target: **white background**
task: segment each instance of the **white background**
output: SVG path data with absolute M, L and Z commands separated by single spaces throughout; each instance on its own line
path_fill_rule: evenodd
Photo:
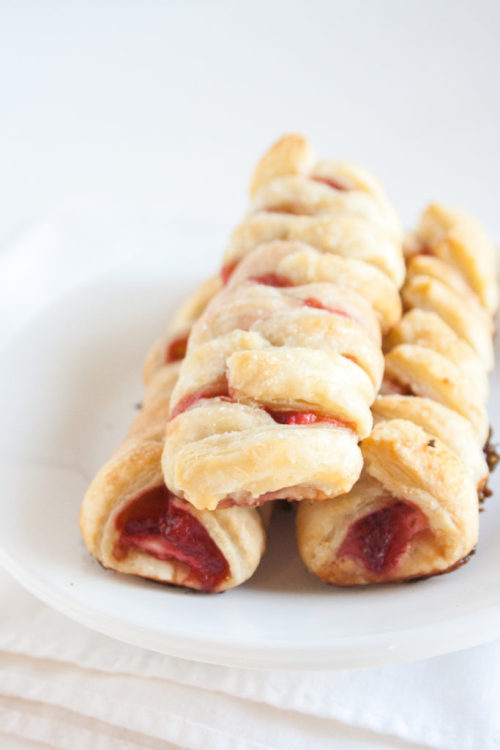
M 428 0 L 262 1 L 109 1 L 65 2 L 2 0 L 0 7 L 0 242 L 4 244 L 34 220 L 70 208 L 92 215 L 128 212 L 148 222 L 173 213 L 216 217 L 227 222 L 228 230 L 237 222 L 245 204 L 247 180 L 258 154 L 282 133 L 296 129 L 312 139 L 321 155 L 353 159 L 371 167 L 385 182 L 406 223 L 411 223 L 425 202 L 434 197 L 462 205 L 479 214 L 495 237 L 500 237 L 498 148 L 500 113 L 500 3 L 493 0 Z

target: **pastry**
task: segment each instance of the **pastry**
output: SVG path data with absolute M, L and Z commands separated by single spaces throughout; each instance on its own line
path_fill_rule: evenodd
M 488 438 L 488 419 L 485 407 L 488 390 L 487 374 L 493 364 L 493 314 L 497 305 L 496 276 L 493 246 L 478 223 L 464 212 L 434 204 L 424 211 L 417 230 L 408 243 L 407 274 L 402 293 L 406 314 L 385 339 L 386 360 L 383 393 L 399 392 L 431 398 L 463 415 L 471 423 L 479 443 L 482 447 Z
M 371 421 L 369 407 L 374 391 L 371 381 L 361 368 L 335 352 L 303 349 L 299 347 L 274 347 L 259 333 L 235 331 L 200 346 L 187 356 L 182 367 L 180 388 L 189 387 L 189 393 L 176 389 L 171 418 L 167 426 L 163 463 L 165 481 L 179 496 L 183 496 L 196 507 L 213 509 L 233 504 L 248 505 L 278 498 L 326 497 L 339 494 L 352 486 L 362 468 L 356 431 L 369 432 Z M 212 379 L 199 387 L 205 373 Z
M 465 211 L 434 203 L 425 210 L 408 251 L 412 253 L 429 254 L 445 262 L 450 267 L 458 271 L 489 314 L 493 317 L 498 305 L 498 288 L 496 272 L 496 253 L 494 245 L 479 222 Z
M 328 583 L 345 586 L 409 580 L 449 572 L 469 558 L 478 536 L 478 499 L 487 493 L 488 465 L 482 449 L 489 435 L 485 403 L 488 392 L 487 374 L 493 363 L 492 334 L 497 295 L 493 246 L 472 216 L 435 204 L 425 211 L 416 232 L 406 238 L 404 264 L 400 221 L 377 180 L 357 166 L 329 161 L 318 162 L 309 143 L 300 136 L 285 136 L 262 157 L 252 178 L 250 212 L 230 237 L 221 272 L 202 285 L 180 308 L 167 334 L 152 347 L 144 365 L 145 399 L 126 439 L 93 480 L 82 505 L 79 523 L 88 549 L 106 568 L 204 591 L 224 591 L 251 577 L 264 552 L 266 519 L 274 499 L 298 500 L 297 533 L 300 552 L 309 570 Z
M 446 572 L 458 566 L 467 556 L 476 544 L 478 528 L 477 492 L 471 477 L 456 455 L 437 438 L 431 438 L 425 430 L 408 420 L 393 419 L 376 425 L 371 435 L 362 444 L 364 467 L 360 480 L 347 495 L 319 504 L 301 504 L 298 509 L 297 526 L 299 550 L 308 568 L 324 581 L 342 586 L 391 582 L 424 577 Z
M 297 530 L 300 553 L 308 568 L 325 581 L 339 586 L 388 582 L 428 576 L 452 570 L 466 560 L 476 544 L 478 531 L 478 500 L 486 494 L 489 471 L 483 448 L 489 436 L 485 403 L 488 392 L 487 372 L 492 366 L 492 314 L 496 308 L 496 285 L 491 244 L 473 218 L 435 204 L 424 212 L 418 230 L 407 242 L 407 273 L 402 295 L 406 313 L 385 338 L 385 368 L 382 394 L 372 406 L 375 428 L 361 444 L 364 466 L 361 478 L 348 494 L 321 504 L 301 503 L 297 516 Z
M 165 481 L 174 493 L 201 510 L 260 504 L 276 498 L 324 500 L 348 491 L 361 473 L 361 457 L 358 441 L 369 435 L 372 424 L 370 407 L 380 386 L 382 374 L 381 331 L 387 331 L 399 318 L 402 309 L 396 285 L 388 270 L 367 261 L 361 250 L 351 258 L 336 254 L 336 245 L 315 247 L 300 241 L 280 239 L 247 248 L 229 274 L 224 274 L 225 288 L 211 300 L 192 329 L 173 395 L 162 460 Z M 396 239 L 399 231 L 394 212 L 378 183 L 358 169 L 324 162 L 303 172 L 312 151 L 301 138 L 288 137 L 279 142 L 258 165 L 251 189 L 260 212 L 271 187 L 281 190 L 293 176 L 294 216 L 306 212 L 311 226 L 329 217 L 351 219 L 352 238 L 345 227 L 339 229 L 336 242 L 346 248 L 353 237 L 358 248 L 371 241 L 369 227 L 388 236 L 385 248 L 395 267 L 403 264 L 401 244 Z M 370 205 L 362 218 L 351 206 Z M 320 205 L 309 203 L 315 188 Z M 362 222 L 362 231 L 356 234 L 356 222 Z
M 146 386 L 155 372 L 166 364 L 181 361 L 185 355 L 189 335 L 193 324 L 199 317 L 211 299 L 222 288 L 222 280 L 219 273 L 199 286 L 184 302 L 176 313 L 169 328 L 167 335 L 157 340 L 153 345 L 147 355 L 143 369 L 143 379 Z
M 402 232 L 399 220 L 381 185 L 374 177 L 358 166 L 330 161 L 317 162 L 310 144 L 300 136 L 293 135 L 284 137 L 265 154 L 256 168 L 251 185 L 252 204 L 249 214 L 233 233 L 225 255 L 222 275 L 225 282 L 242 258 L 260 244 L 278 239 L 303 242 L 323 252 L 366 261 L 385 272 L 398 287 L 404 279 L 404 265 L 401 253 Z
M 161 468 L 161 457 L 166 416 L 172 389 L 178 373 L 179 364 L 169 364 L 158 370 L 149 382 L 141 412 L 132 425 L 128 437 L 94 478 L 85 496 L 80 513 L 80 529 L 88 549 L 104 567 L 145 578 L 204 591 L 223 591 L 241 583 L 252 575 L 261 559 L 265 545 L 265 527 L 260 513 L 254 508 L 231 508 L 214 511 L 200 511 L 174 495 L 165 485 Z
M 330 160 L 316 161 L 313 148 L 301 135 L 285 136 L 266 152 L 255 169 L 250 188 L 253 211 L 306 216 L 349 217 L 361 218 L 385 228 L 398 237 L 401 231 L 399 219 L 378 180 L 362 168 L 356 165 Z
M 345 274 L 342 264 L 344 258 L 349 261 L 352 270 L 357 265 L 357 275 L 363 278 L 363 290 L 376 290 L 378 304 L 377 311 L 384 331 L 394 325 L 401 315 L 401 304 L 396 293 L 404 278 L 405 270 L 401 246 L 403 236 L 399 220 L 380 183 L 360 166 L 328 161 L 317 162 L 311 145 L 300 135 L 288 135 L 279 140 L 262 158 L 255 170 L 250 189 L 252 201 L 248 215 L 234 231 L 226 251 L 220 278 L 214 277 L 197 291 L 176 318 L 167 335 L 155 343 L 147 360 L 144 372 L 146 381 L 153 371 L 172 359 L 181 359 L 184 354 L 191 326 L 223 283 L 227 283 L 242 259 L 261 244 L 277 240 L 294 241 L 309 246 L 309 256 L 299 254 L 288 260 L 286 271 L 293 285 L 319 281 L 335 281 Z M 293 177 L 294 195 L 300 197 L 301 205 L 278 206 L 269 199 L 268 192 L 281 191 Z M 318 204 L 305 206 L 311 189 L 322 198 Z
M 313 152 L 305 140 L 294 136 L 283 139 L 258 165 L 251 188 L 254 199 L 248 223 L 293 220 L 292 242 L 277 242 L 257 251 L 262 238 L 255 233 L 238 260 L 255 250 L 239 267 L 230 282 L 227 268 L 200 287 L 178 311 L 167 335 L 153 345 L 143 367 L 146 392 L 142 410 L 130 429 L 128 437 L 94 479 L 84 499 L 80 515 L 81 531 L 89 549 L 104 566 L 145 577 L 205 590 L 224 590 L 244 581 L 255 569 L 265 548 L 264 511 L 245 506 L 281 497 L 327 497 L 347 491 L 361 472 L 358 439 L 370 433 L 370 406 L 382 379 L 381 333 L 395 324 L 402 313 L 396 282 L 402 278 L 401 230 L 396 215 L 377 182 L 356 166 L 311 163 L 310 175 L 297 174 L 300 151 Z M 284 215 L 275 203 L 278 193 L 288 204 Z M 280 273 L 289 277 L 285 286 L 276 280 Z M 167 452 L 175 454 L 175 462 L 168 462 Z M 165 422 L 171 414 L 165 439 Z

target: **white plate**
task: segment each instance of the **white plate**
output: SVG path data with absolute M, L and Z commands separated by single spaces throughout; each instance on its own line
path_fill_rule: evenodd
M 142 395 L 140 373 L 142 361 L 149 344 L 162 329 L 166 318 L 194 282 L 187 280 L 185 267 L 190 259 L 199 278 L 217 264 L 202 257 L 198 233 L 171 226 L 176 251 L 162 257 L 157 253 L 131 256 L 100 277 L 82 271 L 82 248 L 56 284 L 38 280 L 47 293 L 39 295 L 36 310 L 3 352 L 0 385 L 3 401 L 0 449 L 2 486 L 0 537 L 0 561 L 32 593 L 75 620 L 118 639 L 171 655 L 221 664 L 253 667 L 329 668 L 352 667 L 416 659 L 482 643 L 500 636 L 500 510 L 496 496 L 490 498 L 481 517 L 481 536 L 477 554 L 456 573 L 414 584 L 358 590 L 335 590 L 305 573 L 295 548 L 292 512 L 281 512 L 271 530 L 266 555 L 254 578 L 238 589 L 218 596 L 197 594 L 113 574 L 102 569 L 88 554 L 78 532 L 77 517 L 81 498 L 92 475 L 120 441 Z M 13 288 L 23 307 L 27 280 L 21 276 Z M 78 287 L 71 269 L 81 262 L 77 277 L 88 279 Z M 500 384 L 498 377 L 493 385 L 492 403 L 497 403 Z M 47 251 L 42 249 L 37 256 L 41 266 Z M 111 262 L 102 247 L 105 265 Z M 492 488 L 498 491 L 498 474 Z

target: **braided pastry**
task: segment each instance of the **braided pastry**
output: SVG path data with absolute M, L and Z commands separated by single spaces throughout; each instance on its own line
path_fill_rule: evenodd
M 199 317 L 209 302 L 222 288 L 222 279 L 218 273 L 199 286 L 184 302 L 174 316 L 167 335 L 157 340 L 151 348 L 146 358 L 143 370 L 143 379 L 146 386 L 157 370 L 161 369 L 164 365 L 181 361 L 185 356 L 189 335 L 193 324 Z
M 164 481 L 159 465 L 170 399 L 193 325 L 221 287 L 225 272 L 207 281 L 186 301 L 176 315 L 167 337 L 155 343 L 144 365 L 144 378 L 147 388 L 143 408 L 130 429 L 128 437 L 92 482 L 83 502 L 80 517 L 81 531 L 89 549 L 105 567 L 149 578 L 206 590 L 225 590 L 243 581 L 254 572 L 264 549 L 265 534 L 260 512 L 252 508 L 222 508 L 213 512 L 198 508 L 175 495 Z M 351 234 L 346 223 L 332 221 L 327 244 L 320 239 L 323 219 L 309 218 L 309 231 L 316 232 L 318 250 L 297 245 L 284 252 L 276 250 L 278 260 L 285 261 L 291 287 L 284 292 L 261 284 L 249 284 L 246 301 L 253 306 L 254 331 L 240 319 L 227 326 L 219 315 L 219 335 L 227 331 L 229 349 L 245 335 L 253 342 L 238 353 L 242 355 L 286 346 L 300 358 L 306 339 L 318 355 L 307 360 L 308 367 L 317 370 L 325 381 L 325 371 L 335 360 L 337 375 L 326 383 L 330 400 L 344 413 L 339 391 L 347 379 L 348 389 L 360 391 L 361 399 L 351 415 L 361 436 L 368 433 L 371 419 L 367 407 L 381 381 L 380 326 L 385 330 L 400 317 L 400 302 L 392 280 L 383 273 L 401 264 L 401 250 L 395 239 L 386 239 L 382 226 L 376 229 L 368 220 L 351 220 Z M 229 428 L 242 431 L 250 424 L 262 423 L 272 434 L 271 448 L 278 457 L 280 443 L 273 440 L 283 427 L 276 412 L 257 410 L 242 397 L 241 402 L 229 404 L 224 396 L 201 402 L 197 410 L 188 410 L 182 420 L 174 420 L 169 435 L 170 444 L 189 442 L 192 431 L 200 438 L 200 423 L 204 423 L 212 440 L 225 435 Z M 337 462 L 342 462 L 352 477 L 347 485 L 337 483 L 335 493 L 348 488 L 360 471 L 359 454 L 350 424 L 332 417 L 330 430 L 314 431 L 310 443 L 311 460 L 333 442 Z M 343 169 L 351 191 L 367 193 L 346 201 L 353 204 L 349 214 L 375 214 L 377 202 L 392 224 L 391 235 L 397 236 L 397 223 L 378 186 L 365 175 L 365 184 L 357 184 L 362 174 L 350 179 L 347 168 Z M 359 261 L 346 261 L 323 253 L 344 252 L 352 236 Z M 292 431 L 300 437 L 304 428 L 299 417 L 286 414 L 297 427 L 288 431 L 287 450 L 293 444 Z M 201 324 L 189 347 L 212 341 Z M 236 275 L 226 293 L 242 309 L 245 295 L 232 293 L 236 285 Z M 276 273 L 280 270 L 268 258 L 266 267 L 255 273 Z M 304 441 L 296 439 L 296 458 L 304 459 Z M 327 455 L 322 463 L 326 482 L 332 481 Z M 344 197 L 337 202 L 327 213 L 339 214 Z M 251 365 L 241 360 L 239 373 L 250 373 Z M 323 306 L 329 307 L 343 314 L 326 315 Z M 300 289 L 307 284 L 312 297 L 304 297 Z M 370 229 L 378 235 L 380 248 L 371 239 Z M 333 288 L 331 281 L 339 279 L 344 289 Z M 258 296 L 262 314 L 255 316 Z M 309 213 L 326 213 L 319 206 Z M 273 365 L 278 371 L 282 362 L 278 359 Z M 279 215 L 265 212 L 270 220 Z M 236 360 L 233 367 L 236 379 L 238 370 Z M 274 318 L 267 312 L 276 307 Z M 288 315 L 288 329 L 282 317 Z M 374 257 L 373 265 L 364 262 Z M 253 275 L 251 263 L 246 270 Z M 290 482 L 297 481 L 297 471 Z M 215 362 L 215 384 L 218 370 Z
M 347 258 L 352 269 L 354 260 L 365 261 L 357 264 L 357 272 L 364 275 L 364 290 L 376 290 L 379 306 L 377 310 L 384 331 L 396 323 L 401 314 L 400 303 L 395 287 L 401 286 L 405 273 L 403 258 L 401 251 L 402 233 L 399 220 L 382 187 L 374 177 L 360 167 L 354 165 L 329 161 L 316 162 L 312 147 L 301 135 L 287 135 L 276 143 L 259 162 L 253 176 L 250 193 L 253 200 L 249 214 L 233 233 L 225 254 L 221 275 L 213 277 L 196 292 L 179 311 L 168 334 L 155 343 L 147 360 L 144 374 L 146 381 L 156 369 L 166 363 L 183 359 L 190 330 L 208 302 L 230 278 L 240 261 L 259 245 L 276 240 L 286 240 L 304 243 L 317 252 L 291 259 L 282 271 L 293 285 L 320 281 L 335 281 L 346 273 L 342 260 Z M 271 273 L 268 268 L 259 275 Z
M 330 161 L 316 162 L 311 145 L 302 136 L 285 136 L 266 153 L 255 170 L 251 188 L 252 204 L 250 214 L 234 232 L 226 252 L 223 275 L 226 279 L 240 260 L 259 244 L 279 239 L 300 241 L 315 247 L 320 251 L 362 260 L 382 269 L 399 287 L 404 279 L 404 267 L 400 250 L 402 235 L 399 220 L 381 185 L 374 177 L 358 166 Z
M 336 168 L 343 177 L 346 196 L 338 197 L 331 168 L 316 176 L 323 183 L 306 212 L 310 240 L 317 249 L 296 244 L 273 250 L 260 270 L 244 263 L 222 297 L 200 322 L 190 340 L 188 360 L 203 361 L 204 377 L 183 367 L 183 387 L 199 392 L 207 375 L 213 399 L 202 399 L 195 410 L 180 401 L 184 414 L 172 422 L 167 441 L 176 449 L 199 439 L 223 442 L 227 434 L 257 427 L 270 438 L 250 451 L 254 464 L 251 472 L 258 486 L 261 449 L 269 467 L 284 458 L 290 467 L 288 484 L 302 484 L 304 469 L 294 469 L 293 463 L 314 465 L 318 455 L 326 454 L 315 475 L 331 494 L 345 491 L 361 471 L 356 433 L 367 435 L 371 422 L 368 406 L 381 382 L 380 330 L 394 325 L 400 315 L 400 303 L 393 281 L 402 263 L 397 219 L 375 181 L 357 169 Z M 265 536 L 261 513 L 252 508 L 228 507 L 209 512 L 207 502 L 199 509 L 174 494 L 162 476 L 160 458 L 172 390 L 187 349 L 190 330 L 229 275 L 225 272 L 202 285 L 177 312 L 167 337 L 155 343 L 146 360 L 143 376 L 147 387 L 144 405 L 123 444 L 96 476 L 85 497 L 80 514 L 81 531 L 89 549 L 105 567 L 153 579 L 208 590 L 222 590 L 236 585 L 252 575 L 263 553 Z M 263 365 L 278 374 L 290 355 L 300 367 L 306 342 L 313 353 L 303 363 L 318 380 L 310 395 L 314 405 L 322 395 L 338 414 L 337 418 L 308 412 L 305 423 L 319 422 L 308 430 L 300 414 L 280 411 L 280 391 L 288 384 L 276 381 L 276 393 L 269 393 L 268 410 L 255 408 L 255 399 L 261 398 L 259 379 L 251 375 Z M 231 380 L 241 391 L 239 402 L 229 402 L 220 379 L 220 360 L 225 352 L 233 352 Z M 284 261 L 290 280 L 287 290 L 245 281 L 254 274 L 278 273 L 277 261 Z M 344 254 L 350 242 L 355 243 L 357 260 L 348 261 L 324 253 Z M 234 305 L 231 324 L 220 312 L 225 298 Z M 198 452 L 192 468 L 195 472 L 204 458 L 210 475 L 210 455 Z M 335 477 L 328 463 L 331 456 L 349 480 Z M 255 490 L 256 497 L 270 499 L 274 493 L 267 487 Z M 345 408 L 340 391 L 344 388 L 354 404 Z M 271 206 L 263 211 L 270 221 L 279 218 Z M 206 324 L 212 314 L 213 333 L 208 336 Z M 319 488 L 302 489 L 316 498 Z M 324 220 L 330 235 L 321 240 Z M 342 222 L 341 213 L 351 216 L 350 225 Z M 291 138 L 287 142 L 299 144 L 304 140 Z M 309 201 L 307 188 L 302 191 L 305 201 Z M 280 159 L 270 159 L 276 170 Z M 238 273 L 242 289 L 236 292 Z M 255 174 L 264 167 L 266 156 Z M 334 365 L 335 376 L 328 375 Z
M 226 288 L 211 301 L 191 330 L 186 354 L 174 392 L 162 459 L 165 481 L 172 491 L 199 509 L 258 504 L 276 498 L 325 500 L 349 490 L 361 471 L 361 456 L 357 442 L 371 432 L 372 420 L 369 408 L 380 386 L 383 366 L 379 336 L 399 319 L 401 308 L 397 288 L 387 269 L 368 262 L 363 243 L 372 230 L 388 238 L 383 248 L 394 269 L 403 264 L 401 247 L 395 238 L 400 231 L 394 212 L 377 183 L 358 169 L 326 163 L 309 168 L 310 147 L 301 138 L 289 137 L 279 142 L 258 165 L 252 185 L 255 204 L 272 225 L 277 206 L 268 196 L 280 193 L 279 211 L 297 218 L 300 210 L 306 212 L 310 228 L 330 217 L 338 234 L 328 236 L 333 244 L 314 247 L 303 242 L 279 239 L 252 249 L 248 243 L 229 273 L 225 273 Z M 343 257 L 352 239 L 360 251 L 352 257 Z M 342 215 L 350 218 L 350 233 L 338 223 Z M 286 207 L 284 201 L 289 192 L 292 197 Z
M 407 312 L 385 339 L 385 370 L 382 394 L 372 406 L 375 426 L 370 436 L 361 443 L 364 467 L 360 480 L 345 496 L 320 504 L 301 504 L 297 515 L 298 546 L 306 566 L 323 580 L 338 585 L 377 583 L 432 575 L 452 570 L 463 562 L 476 545 L 478 532 L 478 499 L 485 490 L 489 472 L 482 448 L 488 436 L 488 422 L 484 404 L 488 393 L 487 371 L 492 365 L 491 335 L 493 328 L 491 316 L 497 306 L 493 247 L 472 218 L 460 212 L 433 205 L 424 212 L 416 235 L 409 242 L 407 275 L 402 295 Z
M 163 366 L 150 380 L 141 411 L 132 425 L 128 436 L 112 457 L 97 474 L 85 495 L 80 514 L 81 533 L 90 551 L 104 567 L 158 581 L 206 591 L 223 591 L 241 583 L 253 574 L 263 554 L 265 545 L 265 530 L 261 514 L 253 508 L 230 508 L 213 512 L 198 510 L 169 491 L 164 482 L 161 467 L 161 458 L 165 425 L 171 393 L 178 375 L 179 364 Z

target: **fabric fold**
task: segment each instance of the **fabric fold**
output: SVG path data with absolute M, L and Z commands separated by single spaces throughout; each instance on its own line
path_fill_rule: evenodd
M 500 642 L 454 654 L 411 664 L 334 672 L 260 671 L 227 668 L 186 661 L 123 644 L 84 628 L 40 603 L 2 573 L 0 577 L 0 592 L 5 606 L 0 625 L 0 705 L 5 719 L 1 725 L 13 733 L 18 720 L 12 713 L 14 702 L 29 719 L 28 726 L 42 727 L 42 719 L 32 719 L 31 703 L 41 706 L 63 737 L 79 736 L 78 721 L 71 718 L 72 713 L 91 725 L 102 721 L 110 733 L 135 732 L 151 741 L 169 742 L 179 747 L 253 750 L 257 748 L 300 750 L 307 747 L 349 750 L 432 748 L 436 750 L 475 750 L 480 737 L 482 750 L 496 749 L 500 736 L 500 723 L 496 711 L 500 690 L 497 666 L 500 662 Z M 46 742 L 42 730 L 31 738 Z M 78 748 L 76 742 L 59 746 Z

